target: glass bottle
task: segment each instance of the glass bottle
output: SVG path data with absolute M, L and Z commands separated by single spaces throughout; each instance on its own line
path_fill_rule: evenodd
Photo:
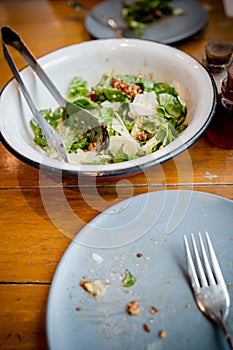
M 214 78 L 217 88 L 219 94 L 221 91 L 221 85 L 222 81 L 226 76 L 227 71 L 232 63 L 232 58 L 233 46 L 231 43 L 221 40 L 213 40 L 205 45 L 205 55 L 202 59 L 202 62 Z
M 209 139 L 213 144 L 219 147 L 224 148 L 233 148 L 233 64 L 227 72 L 227 76 L 222 82 L 221 88 L 221 92 L 218 97 L 218 101 L 215 113 L 209 127 L 206 132 Z

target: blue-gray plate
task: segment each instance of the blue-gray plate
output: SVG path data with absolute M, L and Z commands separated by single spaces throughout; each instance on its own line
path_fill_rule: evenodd
M 174 9 L 179 8 L 183 9 L 183 14 L 179 16 L 171 16 L 163 18 L 160 22 L 147 25 L 141 39 L 156 41 L 166 44 L 171 44 L 187 38 L 195 34 L 204 28 L 207 23 L 208 18 L 207 11 L 203 4 L 196 0 L 175 0 L 171 3 Z M 94 10 L 105 15 L 107 17 L 113 18 L 118 23 L 122 26 L 127 26 L 121 15 L 122 5 L 122 0 L 108 0 L 101 3 L 94 7 Z M 95 20 L 91 15 L 87 15 L 85 22 L 86 28 L 93 37 L 100 39 L 117 37 L 111 29 L 110 27 L 103 25 Z M 126 32 L 125 37 L 134 37 L 133 32 Z
M 105 350 L 141 349 L 206 350 L 220 350 L 228 349 L 222 330 L 206 318 L 199 310 L 194 300 L 186 275 L 186 261 L 182 235 L 208 231 L 210 235 L 227 284 L 231 300 L 233 299 L 233 201 L 214 195 L 202 192 L 181 190 L 168 190 L 151 192 L 136 196 L 118 203 L 100 214 L 80 231 L 65 253 L 56 271 L 50 290 L 47 309 L 47 336 L 50 350 L 100 349 Z M 108 286 L 106 293 L 98 298 L 94 297 L 80 286 L 80 282 L 85 276 L 90 280 L 98 279 Z M 141 309 L 139 315 L 129 315 L 126 310 L 127 303 L 133 300 L 139 301 Z M 124 287 L 121 283 L 127 268 L 137 280 L 133 286 Z M 229 324 L 233 329 L 233 310 L 230 311 Z M 158 335 L 161 330 L 166 331 L 166 337 L 162 338 Z M 159 310 L 155 313 L 150 312 L 152 306 Z

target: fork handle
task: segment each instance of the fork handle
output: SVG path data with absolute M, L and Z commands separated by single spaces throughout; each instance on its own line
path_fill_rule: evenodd
M 222 328 L 225 334 L 225 336 L 228 342 L 230 349 L 233 350 L 233 341 L 230 329 L 226 323 L 222 321 L 218 321 L 219 324 Z
M 92 16 L 95 20 L 99 22 L 103 25 L 107 25 L 111 27 L 113 29 L 111 24 L 109 24 L 109 18 L 107 17 L 103 14 L 96 11 L 92 9 L 89 9 L 83 5 L 75 1 L 69 1 L 68 4 L 74 9 L 78 11 L 81 11 Z
M 74 9 L 78 11 L 81 11 L 87 14 L 96 20 L 96 21 L 105 26 L 107 25 L 109 28 L 110 29 L 114 31 L 118 38 L 121 38 L 123 35 L 122 30 L 113 18 L 108 17 L 104 14 L 94 10 L 95 9 L 89 9 L 83 5 L 75 1 L 69 1 L 68 4 Z

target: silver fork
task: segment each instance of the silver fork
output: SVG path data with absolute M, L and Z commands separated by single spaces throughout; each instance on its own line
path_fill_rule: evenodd
M 113 30 L 118 38 L 120 38 L 124 37 L 124 33 L 126 29 L 127 28 L 123 27 L 116 23 L 116 22 L 113 18 L 109 18 L 102 13 L 99 12 L 92 9 L 89 9 L 83 5 L 75 1 L 69 1 L 68 3 L 70 7 L 71 7 L 77 11 L 81 11 L 86 13 L 93 17 L 96 21 L 105 26 L 107 25 L 109 27 Z
M 218 324 L 224 330 L 225 336 L 231 349 L 233 349 L 233 343 L 227 321 L 230 309 L 230 299 L 226 285 L 210 239 L 209 234 L 205 231 L 206 240 L 209 252 L 210 262 L 205 248 L 201 234 L 199 232 L 199 239 L 201 254 L 199 254 L 196 242 L 193 234 L 191 234 L 194 256 L 194 261 L 193 259 L 186 235 L 184 235 L 184 241 L 188 267 L 188 272 L 194 296 L 199 309 L 207 316 Z

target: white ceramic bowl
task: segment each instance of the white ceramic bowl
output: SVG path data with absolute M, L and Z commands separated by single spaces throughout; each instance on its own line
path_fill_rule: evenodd
M 187 118 L 188 126 L 177 139 L 164 148 L 146 156 L 130 161 L 115 164 L 103 165 L 80 165 L 68 163 L 53 159 L 43 153 L 33 144 L 33 134 L 29 124 L 32 114 L 24 98 L 19 91 L 16 81 L 12 80 L 5 86 L 1 93 L 0 116 L 1 139 L 6 147 L 17 157 L 29 164 L 38 167 L 42 167 L 54 171 L 62 172 L 67 175 L 92 176 L 99 178 L 107 178 L 126 177 L 141 171 L 146 168 L 163 162 L 175 156 L 186 149 L 196 141 L 205 130 L 213 114 L 216 102 L 216 95 L 215 86 L 212 79 L 204 67 L 196 60 L 187 54 L 175 48 L 159 43 L 134 39 L 105 39 L 89 41 L 61 48 L 42 57 L 38 60 L 60 91 L 65 95 L 69 84 L 73 77 L 77 75 L 81 76 L 89 82 L 90 87 L 98 83 L 103 73 L 109 72 L 137 74 L 139 73 L 150 74 L 154 80 L 179 84 L 181 94 L 187 104 Z M 21 75 L 38 109 L 58 106 L 52 96 L 28 66 L 21 71 Z

